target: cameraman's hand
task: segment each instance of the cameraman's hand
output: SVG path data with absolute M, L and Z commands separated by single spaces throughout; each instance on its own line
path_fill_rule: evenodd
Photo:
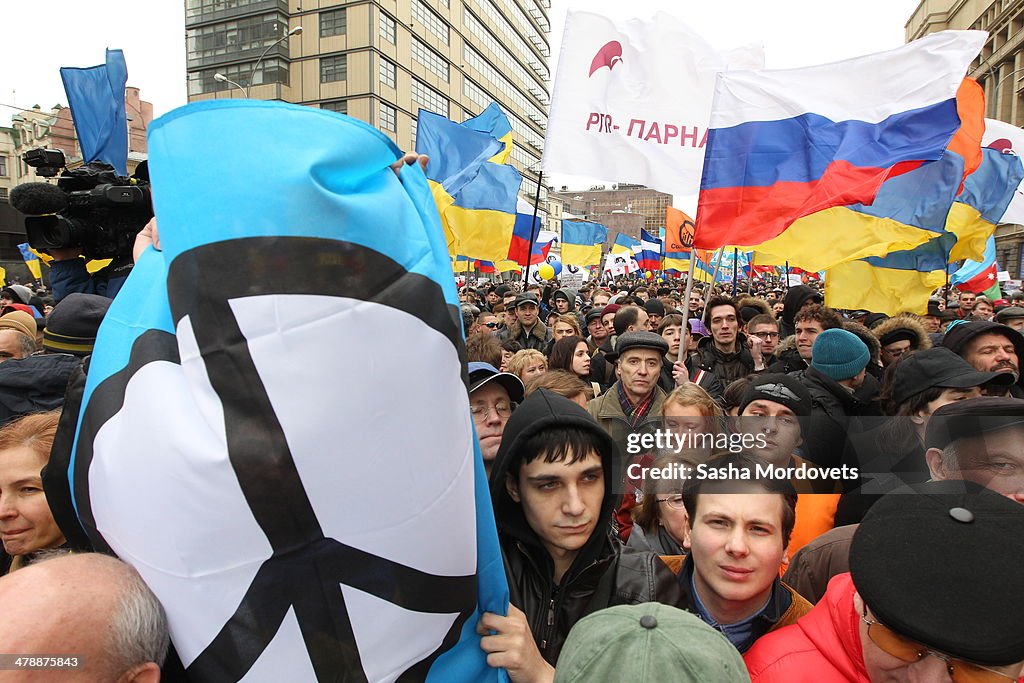
M 154 216 L 138 234 L 137 234 L 133 249 L 133 261 L 137 262 L 147 247 L 152 246 L 155 250 L 160 250 L 160 244 L 156 219 Z
M 429 157 L 426 155 L 419 155 L 413 152 L 404 154 L 404 156 L 390 166 L 397 176 L 404 165 L 412 165 L 418 162 L 425 173 L 429 161 Z
M 82 253 L 80 247 L 73 247 L 71 248 L 66 248 L 48 249 L 49 254 L 53 257 L 54 261 L 66 261 L 80 258 Z

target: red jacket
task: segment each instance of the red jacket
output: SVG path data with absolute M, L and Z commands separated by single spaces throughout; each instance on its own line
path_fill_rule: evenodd
M 859 629 L 860 619 L 853 605 L 854 586 L 849 572 L 835 576 L 830 582 L 825 596 L 813 609 L 794 624 L 767 634 L 758 640 L 743 656 L 753 683 L 870 683 L 863 662 Z

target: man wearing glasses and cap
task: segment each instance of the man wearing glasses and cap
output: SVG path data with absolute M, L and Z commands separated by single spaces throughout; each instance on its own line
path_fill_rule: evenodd
M 516 405 L 522 402 L 525 392 L 525 388 L 521 380 L 514 374 L 500 372 L 490 364 L 481 362 L 472 362 L 468 364 L 469 376 L 469 403 L 481 452 L 488 475 L 500 446 L 504 428 Z
M 872 507 L 854 534 L 850 555 L 850 572 L 833 577 L 822 600 L 797 623 L 762 637 L 744 657 L 753 683 L 872 683 L 895 682 L 1012 683 L 1020 678 L 1024 664 L 1024 568 L 1018 540 L 1024 537 L 1024 508 L 1005 497 L 977 487 L 955 482 L 934 482 L 888 494 Z

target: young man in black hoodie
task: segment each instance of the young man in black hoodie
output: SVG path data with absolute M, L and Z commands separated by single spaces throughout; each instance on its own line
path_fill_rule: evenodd
M 622 548 L 610 535 L 611 514 L 618 495 L 613 492 L 615 447 L 610 437 L 584 409 L 565 398 L 542 389 L 532 393 L 510 417 L 489 482 L 510 590 L 511 606 L 507 617 L 486 613 L 478 625 L 490 665 L 507 669 L 513 681 L 548 681 L 570 628 L 583 616 L 612 605 L 655 601 L 678 606 L 682 596 L 674 575 L 656 554 Z

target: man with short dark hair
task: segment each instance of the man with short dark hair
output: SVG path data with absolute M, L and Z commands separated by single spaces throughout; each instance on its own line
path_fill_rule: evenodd
M 833 310 L 812 302 L 806 304 L 794 315 L 793 322 L 795 331 L 792 337 L 785 340 L 777 349 L 778 360 L 768 368 L 768 372 L 779 372 L 788 373 L 804 370 L 809 367 L 812 356 L 813 343 L 818 334 L 828 329 L 842 328 L 842 320 Z
M 539 320 L 540 308 L 539 301 L 536 295 L 532 293 L 520 294 L 515 300 L 514 305 L 516 313 L 516 320 L 498 334 L 499 340 L 503 341 L 509 339 L 516 341 L 525 349 L 545 350 L 552 338 L 551 330 Z
M 603 311 L 603 307 L 596 307 L 590 309 L 585 316 L 586 327 L 588 334 L 587 339 L 592 348 L 600 348 L 611 335 L 602 321 Z
M 608 535 L 608 523 L 615 500 L 612 440 L 578 404 L 541 388 L 530 395 L 511 418 L 490 479 L 491 496 L 509 584 L 511 606 L 507 617 L 486 613 L 477 625 L 491 666 L 506 668 L 514 681 L 548 681 L 571 626 L 587 614 L 615 604 L 635 604 L 654 601 L 677 605 L 681 598 L 675 577 L 656 554 L 623 548 Z
M 726 385 L 753 372 L 763 370 L 763 366 L 757 367 L 749 349 L 746 337 L 739 332 L 739 314 L 735 303 L 731 298 L 718 296 L 710 298 L 705 312 L 704 323 L 712 335 L 701 340 L 691 361 L 691 368 L 697 367 L 714 374 Z
M 679 571 L 680 588 L 688 598 L 689 608 L 708 624 L 723 633 L 740 652 L 746 652 L 762 635 L 792 623 L 812 609 L 810 604 L 780 580 L 779 573 L 795 523 L 797 495 L 788 481 L 768 478 L 758 474 L 756 469 L 766 462 L 754 456 L 737 454 L 718 457 L 706 464 L 709 469 L 733 472 L 736 476 L 720 480 L 690 478 L 674 497 L 686 507 L 683 544 L 688 553 Z
M 959 303 L 956 311 L 958 319 L 970 319 L 973 315 L 973 311 L 977 294 L 973 292 L 964 291 L 959 293 Z

